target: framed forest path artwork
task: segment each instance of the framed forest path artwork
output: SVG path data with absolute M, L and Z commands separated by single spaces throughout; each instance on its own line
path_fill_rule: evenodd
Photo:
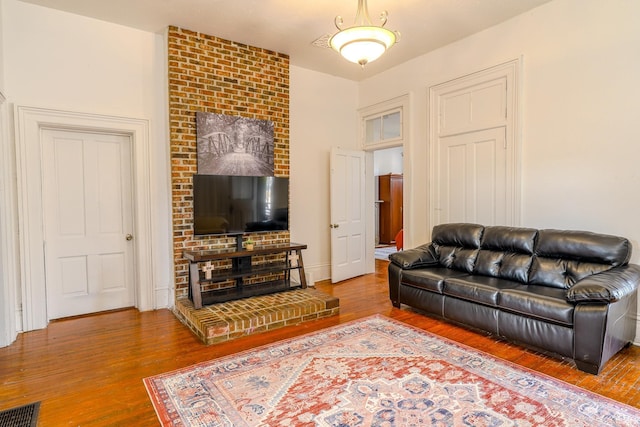
M 197 155 L 198 174 L 209 175 L 274 176 L 274 127 L 273 122 L 266 120 L 261 120 L 238 116 L 233 116 L 203 112 L 196 112 Z

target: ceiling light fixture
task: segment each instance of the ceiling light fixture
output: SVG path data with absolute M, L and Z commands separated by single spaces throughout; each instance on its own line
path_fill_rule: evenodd
M 336 16 L 335 20 L 335 24 L 339 31 L 330 38 L 329 43 L 331 47 L 349 61 L 359 64 L 363 67 L 368 63 L 377 59 L 389 48 L 396 43 L 400 33 L 383 28 L 387 21 L 388 11 L 383 11 L 380 15 L 381 26 L 374 26 L 370 19 L 366 0 L 358 0 L 358 6 L 356 16 L 352 27 L 343 28 L 343 20 L 341 16 Z

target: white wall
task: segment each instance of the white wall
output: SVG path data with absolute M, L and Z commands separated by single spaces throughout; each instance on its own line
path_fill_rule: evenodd
M 12 232 L 15 221 L 11 208 L 13 204 L 2 201 L 13 199 L 14 195 L 11 184 L 13 175 L 13 155 L 12 146 L 9 136 L 9 126 L 7 102 L 4 92 L 4 72 L 5 66 L 4 53 L 3 32 L 0 30 L 0 300 L 0 347 L 5 346 L 12 342 L 16 336 L 15 313 L 14 307 L 15 303 L 15 286 L 3 285 L 15 282 L 14 274 L 17 269 L 17 264 L 12 256 L 15 251 L 15 237 Z M 2 28 L 3 16 L 3 10 L 2 3 L 0 3 L 0 29 Z
M 151 159 L 153 250 L 154 283 L 159 307 L 173 304 L 173 281 L 170 222 L 171 220 L 167 120 L 165 37 L 161 34 L 154 34 L 13 0 L 0 0 L 4 16 L 2 28 L 7 99 L 10 106 L 19 105 L 145 119 L 151 122 Z M 314 281 L 329 278 L 330 253 L 328 225 L 329 221 L 329 151 L 332 144 L 350 149 L 356 145 L 357 83 L 299 68 L 291 67 L 291 113 L 292 240 L 308 244 L 309 248 L 305 253 L 305 264 Z M 4 283 L 0 277 L 0 291 L 11 289 L 14 294 L 14 311 L 19 315 L 21 289 L 7 288 L 15 283 Z M 161 296 L 171 295 L 171 302 Z M 17 236 L 17 230 L 14 226 L 12 232 Z M 15 188 L 15 180 L 9 184 Z
M 173 286 L 170 217 L 168 142 L 167 129 L 166 58 L 164 35 L 145 32 L 92 19 L 12 0 L 1 0 L 3 11 L 2 31 L 4 39 L 5 86 L 8 103 L 12 106 L 18 105 L 149 120 L 150 126 L 151 210 L 153 214 L 149 220 L 152 226 L 153 284 L 157 306 L 163 307 L 173 303 Z M 15 303 L 17 312 L 21 302 L 19 289 Z M 0 283 L 5 288 L 12 284 Z
M 640 198 L 636 194 L 640 185 L 640 131 L 637 101 L 640 97 L 638 78 L 640 74 L 640 2 L 628 0 L 555 0 L 497 26 L 413 60 L 360 84 L 360 108 L 409 92 L 414 93 L 413 139 L 410 144 L 413 182 L 426 185 L 414 185 L 412 194 L 405 196 L 406 212 L 414 219 L 412 231 L 414 245 L 428 240 L 427 217 L 428 179 L 427 89 L 431 86 L 520 57 L 524 59 L 522 89 L 522 178 L 521 225 L 542 228 L 581 229 L 625 236 L 634 244 L 633 262 L 640 263 Z
M 410 142 L 405 148 L 405 177 L 414 183 L 404 195 L 412 235 L 404 239 L 418 244 L 429 239 L 427 195 L 428 184 L 427 91 L 430 86 L 520 57 L 524 58 L 523 101 L 522 226 L 584 229 L 623 235 L 631 239 L 636 249 L 633 261 L 640 261 L 640 222 L 635 218 L 640 210 L 640 198 L 633 193 L 640 183 L 640 170 L 635 163 L 640 156 L 640 127 L 636 126 L 638 109 L 632 102 L 640 98 L 636 75 L 640 75 L 640 33 L 636 24 L 640 3 L 632 0 L 555 0 L 505 23 L 415 59 L 360 84 L 297 67 L 291 67 L 291 240 L 308 244 L 304 264 L 318 281 L 329 277 L 330 254 L 329 233 L 329 147 L 358 148 L 356 110 L 406 94 L 412 94 Z M 153 262 L 155 289 L 172 289 L 169 180 L 164 41 L 163 36 L 11 0 L 0 0 L 2 9 L 4 91 L 8 103 L 147 119 L 151 121 L 152 159 Z
M 395 147 L 386 149 L 374 151 L 373 156 L 374 165 L 373 166 L 373 170 L 374 176 L 390 174 L 403 174 L 403 147 Z
M 290 165 L 291 187 L 291 241 L 308 244 L 308 249 L 303 253 L 306 272 L 311 273 L 314 281 L 322 280 L 330 278 L 330 237 L 329 170 L 330 148 L 336 146 L 345 149 L 358 149 L 357 132 L 357 115 L 358 86 L 355 82 L 293 66 L 290 71 Z
M 555 0 L 509 21 L 406 63 L 360 84 L 360 108 L 409 92 L 414 94 L 412 157 L 415 182 L 428 183 L 427 90 L 431 86 L 523 56 L 524 60 L 523 79 L 522 213 L 521 224 L 534 227 L 577 228 L 623 235 L 631 239 L 636 247 L 640 239 L 640 223 L 636 218 L 640 208 L 640 199 L 627 191 L 640 184 L 640 172 L 635 160 L 640 157 L 640 127 L 636 126 L 638 108 L 633 106 L 640 93 L 637 77 L 640 73 L 640 33 L 636 20 L 640 13 L 640 2 L 621 0 L 606 2 L 595 0 Z M 428 185 L 418 186 L 407 203 L 416 203 L 419 209 L 409 204 L 413 215 L 425 219 L 415 233 L 428 240 L 426 200 Z M 640 250 L 635 250 L 634 262 L 640 261 Z
M 155 72 L 166 62 L 166 58 L 156 58 L 156 43 L 162 43 L 160 35 L 141 31 L 14 0 L 4 0 L 6 18 L 4 24 L 6 48 L 5 52 L 7 93 L 12 102 L 73 111 L 79 110 L 102 114 L 151 118 L 154 111 L 154 104 L 162 98 L 155 95 Z
M 5 69 L 4 46 L 4 36 L 0 26 L 0 94 L 5 92 L 4 88 L 5 86 L 4 78 Z M 0 25 L 2 24 L 4 15 L 3 10 L 4 9 L 2 0 L 0 3 Z

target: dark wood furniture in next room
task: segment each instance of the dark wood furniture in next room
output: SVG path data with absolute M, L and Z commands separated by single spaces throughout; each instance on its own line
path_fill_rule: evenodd
M 379 243 L 384 244 L 391 244 L 395 243 L 395 237 L 403 227 L 403 214 L 402 210 L 403 202 L 403 175 L 399 174 L 379 175 L 378 180 L 379 222 Z

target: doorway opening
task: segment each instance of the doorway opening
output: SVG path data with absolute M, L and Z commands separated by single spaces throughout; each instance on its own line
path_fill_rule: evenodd
M 403 200 L 404 184 L 404 167 L 403 148 L 409 141 L 411 95 L 405 94 L 364 108 L 359 110 L 360 136 L 362 147 L 367 154 L 367 203 L 367 209 L 374 209 L 373 213 L 369 210 L 367 247 L 369 268 L 373 272 L 375 259 L 388 260 L 389 253 L 403 248 L 404 224 Z
M 403 248 L 403 146 L 374 150 L 373 156 L 375 207 L 375 238 L 374 259 L 388 260 L 389 255 Z

